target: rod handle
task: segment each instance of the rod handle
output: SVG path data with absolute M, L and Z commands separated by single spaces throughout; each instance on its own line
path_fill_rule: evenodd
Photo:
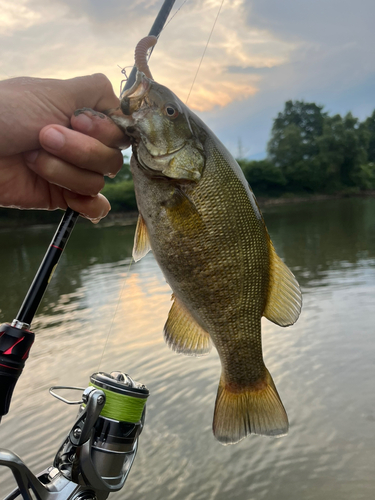
M 23 330 L 12 326 L 8 323 L 0 325 L 0 378 L 1 382 L 0 387 L 0 421 L 2 416 L 8 413 L 12 395 L 17 381 L 21 374 L 29 354 L 30 349 L 34 341 L 35 334 L 28 330 Z

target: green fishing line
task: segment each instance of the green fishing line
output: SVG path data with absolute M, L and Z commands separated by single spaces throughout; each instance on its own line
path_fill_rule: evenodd
M 144 407 L 147 401 L 147 398 L 141 398 L 124 395 L 111 391 L 105 389 L 90 382 L 89 385 L 104 392 L 106 397 L 106 402 L 100 414 L 101 416 L 124 422 L 137 423 L 141 418 Z

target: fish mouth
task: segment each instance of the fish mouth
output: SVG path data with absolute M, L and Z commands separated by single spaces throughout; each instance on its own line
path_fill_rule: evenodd
M 143 73 L 138 71 L 136 75 L 136 79 L 133 85 L 122 94 L 122 98 L 119 107 L 108 111 L 108 115 L 121 129 L 124 133 L 130 137 L 132 137 L 135 130 L 135 121 L 132 115 L 134 112 L 139 111 L 146 102 L 146 98 L 151 87 L 152 80 L 148 79 Z
M 124 92 L 122 97 L 120 106 L 122 111 L 124 115 L 128 116 L 137 111 L 141 108 L 145 98 L 147 95 L 150 89 L 152 81 L 146 77 L 144 73 L 137 71 L 136 79 L 132 87 Z
M 169 151 L 169 152 L 156 155 L 151 153 L 147 148 L 145 145 L 147 151 L 152 158 L 156 160 L 168 160 L 173 158 L 173 155 L 181 150 L 185 147 L 185 144 L 183 144 L 183 145 L 179 147 L 172 151 Z

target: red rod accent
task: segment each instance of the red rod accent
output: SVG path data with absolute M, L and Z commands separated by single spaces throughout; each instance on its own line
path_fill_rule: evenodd
M 25 353 L 22 358 L 22 360 L 26 360 L 28 356 L 29 352 L 31 348 L 31 345 L 29 348 Z
M 50 246 L 58 249 L 62 251 L 63 251 L 63 249 L 55 245 L 52 245 Z
M 7 351 L 3 352 L 4 355 L 8 355 L 12 354 L 12 351 L 15 346 L 23 340 L 24 340 L 25 337 L 23 337 L 17 341 L 14 345 L 10 347 Z

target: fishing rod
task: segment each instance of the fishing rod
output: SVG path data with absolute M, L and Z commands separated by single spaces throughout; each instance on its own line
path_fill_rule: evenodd
M 50 389 L 51 394 L 65 403 L 80 405 L 78 415 L 71 429 L 56 455 L 52 466 L 35 476 L 16 454 L 0 448 L 0 464 L 11 469 L 18 487 L 4 499 L 15 500 L 21 497 L 25 500 L 105 500 L 111 492 L 121 490 L 127 478 L 138 448 L 138 439 L 144 424 L 146 403 L 149 392 L 145 386 L 136 382 L 127 374 L 120 372 L 105 373 L 99 372 L 91 375 L 89 385 L 86 389 L 73 387 L 56 387 Z M 36 335 L 29 330 L 30 326 L 78 218 L 79 213 L 68 208 L 64 214 L 17 315 L 11 324 L 7 323 L 0 325 L 0 419 L 8 413 L 14 388 L 22 372 Z M 159 36 L 176 0 L 165 0 L 148 35 Z M 70 401 L 60 396 L 56 391 L 62 389 L 83 390 L 80 401 Z M 130 88 L 134 83 L 137 70 L 134 66 L 123 90 Z

